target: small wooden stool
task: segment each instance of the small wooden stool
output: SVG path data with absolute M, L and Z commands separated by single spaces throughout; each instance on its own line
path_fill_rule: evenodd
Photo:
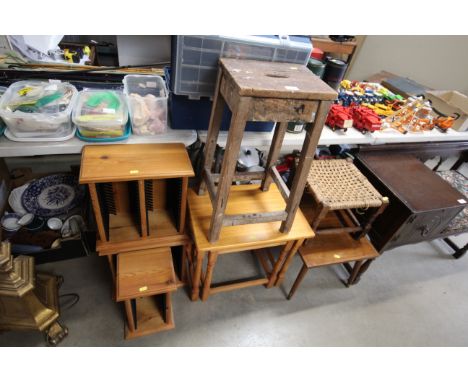
M 172 309 L 171 293 L 177 289 L 178 284 L 174 269 L 171 251 L 169 247 L 165 247 L 121 253 L 117 255 L 116 294 L 116 300 L 124 302 L 127 321 L 125 328 L 125 340 L 175 328 Z
M 367 238 L 363 238 L 355 240 L 351 237 L 349 233 L 344 232 L 327 235 L 319 234 L 312 240 L 308 240 L 306 244 L 299 249 L 299 253 L 303 262 L 303 265 L 289 293 L 287 298 L 291 299 L 308 270 L 312 268 L 337 264 L 343 264 L 346 269 L 349 273 L 349 277 L 345 285 L 349 286 L 357 283 L 363 273 L 367 270 L 371 263 L 379 254 L 370 243 Z M 352 267 L 350 262 L 355 262 Z
M 206 300 L 211 294 L 253 286 L 263 285 L 268 288 L 274 286 L 277 277 L 284 264 L 288 263 L 306 239 L 314 237 L 314 233 L 301 211 L 296 214 L 291 230 L 287 234 L 279 231 L 280 221 L 243 225 L 236 225 L 224 228 L 217 243 L 210 243 L 207 238 L 212 212 L 211 199 L 206 195 L 198 196 L 194 191 L 189 189 L 188 198 L 190 225 L 194 244 L 186 244 L 184 252 L 184 266 L 189 269 L 184 271 L 191 283 L 192 288 L 191 299 L 195 301 L 199 298 L 200 285 L 202 285 L 202 300 Z M 243 213 L 250 212 L 254 214 L 271 211 L 280 208 L 284 208 L 285 203 L 276 185 L 272 185 L 267 192 L 262 192 L 257 184 L 231 186 L 231 196 L 226 209 L 229 213 Z M 232 280 L 212 286 L 212 278 L 215 266 L 220 255 L 236 253 L 247 250 L 253 251 L 258 258 L 264 273 L 258 277 L 239 280 Z M 273 247 L 281 247 L 279 257 L 274 259 L 267 249 Z M 208 261 L 203 275 L 203 263 L 206 255 Z
M 337 98 L 337 93 L 304 66 L 287 63 L 277 63 L 247 60 L 221 58 L 220 65 L 205 149 L 205 155 L 199 191 L 200 196 L 207 186 L 213 209 L 208 236 L 210 243 L 218 240 L 222 226 L 227 226 L 265 222 L 281 221 L 280 230 L 284 234 L 290 230 L 304 190 L 306 179 L 331 101 Z M 262 179 L 262 191 L 267 191 L 272 181 L 276 183 L 286 203 L 286 209 L 266 213 L 225 215 L 231 182 L 239 179 Z M 276 127 L 266 165 L 266 171 L 246 174 L 235 174 L 236 162 L 239 152 L 245 127 L 247 121 L 272 121 L 279 122 Z M 287 188 L 275 168 L 288 122 L 305 122 L 306 135 L 291 190 Z M 211 171 L 223 113 L 226 104 L 232 112 L 232 117 L 220 174 L 213 174 Z
M 307 192 L 312 195 L 316 206 L 314 216 L 309 220 L 315 232 L 324 234 L 340 232 L 353 233 L 356 240 L 366 236 L 377 216 L 382 213 L 389 203 L 388 198 L 381 195 L 349 159 L 332 159 L 330 160 L 313 160 L 307 179 Z M 331 228 L 327 227 L 318 228 L 321 222 L 329 211 L 335 211 L 343 227 Z M 350 218 L 351 224 L 346 223 Z M 359 216 L 359 210 L 363 211 Z

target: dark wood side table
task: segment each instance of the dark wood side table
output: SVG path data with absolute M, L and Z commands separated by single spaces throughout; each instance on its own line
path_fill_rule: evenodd
M 390 203 L 388 207 L 374 222 L 369 235 L 374 246 L 381 253 L 386 250 L 402 245 L 431 240 L 445 236 L 443 232 L 450 222 L 464 207 L 467 202 L 464 196 L 435 174 L 419 160 L 411 155 L 386 152 L 382 150 L 373 152 L 361 152 L 357 154 L 355 164 L 380 193 L 389 197 Z

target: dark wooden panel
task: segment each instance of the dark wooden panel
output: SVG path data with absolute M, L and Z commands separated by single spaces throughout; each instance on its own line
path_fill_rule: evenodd
M 381 181 L 386 185 L 389 190 L 401 200 L 414 212 L 432 210 L 446 208 L 458 208 L 462 205 L 457 201 L 464 198 L 464 196 L 435 174 L 420 161 L 416 158 L 410 155 L 396 154 L 392 155 L 384 152 L 377 152 L 375 153 L 362 153 L 358 154 L 358 159 Z

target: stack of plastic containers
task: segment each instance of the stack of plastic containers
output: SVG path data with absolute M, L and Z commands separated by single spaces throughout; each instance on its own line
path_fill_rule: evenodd
M 77 134 L 79 138 L 88 141 L 112 141 L 126 139 L 130 133 L 127 127 L 128 117 L 128 110 L 126 101 L 123 93 L 115 90 L 107 90 L 85 89 L 79 93 L 78 99 L 72 115 L 73 123 L 77 126 L 78 130 Z
M 75 134 L 70 119 L 73 106 L 78 93 L 75 87 L 67 82 L 54 81 L 18 81 L 10 86 L 0 100 L 0 116 L 8 126 L 5 134 L 9 139 L 17 141 L 59 141 L 71 138 Z
M 165 132 L 167 125 L 167 101 L 168 97 L 165 83 L 162 77 L 154 75 L 126 75 L 123 80 L 124 86 L 124 92 L 127 98 L 132 126 L 133 133 L 139 135 L 153 135 Z
M 171 91 L 169 97 L 169 106 L 171 117 L 171 128 L 176 129 L 186 129 L 207 130 L 211 111 L 212 102 L 217 76 L 219 58 L 224 57 L 279 62 L 288 62 L 302 65 L 306 65 L 312 49 L 312 45 L 308 37 L 271 35 L 265 36 L 196 36 L 180 35 L 172 37 L 171 73 L 166 72 L 166 79 Z M 246 131 L 261 131 L 268 132 L 272 130 L 275 124 L 274 122 L 255 122 L 249 121 L 246 126 Z M 230 112 L 227 107 L 222 121 L 221 130 L 228 130 L 231 117 Z

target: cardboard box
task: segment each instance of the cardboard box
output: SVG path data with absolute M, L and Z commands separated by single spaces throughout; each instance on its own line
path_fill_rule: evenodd
M 437 90 L 426 91 L 426 97 L 431 100 L 433 109 L 448 116 L 451 116 L 456 113 L 461 116 L 454 122 L 453 129 L 460 131 L 464 131 L 468 130 L 468 97 L 465 95 L 457 91 Z
M 40 264 L 71 259 L 79 257 L 87 256 L 95 252 L 96 240 L 96 230 L 91 207 L 87 195 L 81 206 L 81 213 L 87 225 L 87 229 L 81 232 L 79 236 L 63 239 L 58 247 L 46 249 L 36 252 L 26 252 L 16 253 L 13 255 L 28 255 L 34 257 L 36 265 Z M 0 217 L 3 216 L 4 212 L 9 209 L 8 200 L 7 200 L 11 190 L 16 187 L 20 186 L 33 179 L 39 178 L 48 174 L 34 174 L 30 168 L 23 168 L 15 169 L 10 172 L 7 167 L 4 160 L 0 158 Z M 0 225 L 0 240 L 3 240 L 3 232 Z

